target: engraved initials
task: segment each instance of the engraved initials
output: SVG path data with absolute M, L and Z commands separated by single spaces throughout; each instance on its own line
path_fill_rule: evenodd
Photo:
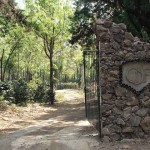
M 126 76 L 127 81 L 135 85 L 139 85 L 143 83 L 146 83 L 148 78 L 146 77 L 150 76 L 150 69 L 136 68 L 131 68 L 127 71 Z

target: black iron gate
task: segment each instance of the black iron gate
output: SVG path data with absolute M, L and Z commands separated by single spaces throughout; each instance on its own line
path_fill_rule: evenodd
M 88 50 L 84 50 L 83 54 L 84 58 L 84 74 L 85 92 L 85 102 L 86 116 L 88 120 L 99 132 L 99 133 L 101 137 L 101 112 L 100 105 L 101 107 L 100 100 L 100 79 L 99 81 L 100 75 L 100 69 L 99 55 L 99 51 L 95 50 L 95 51 Z

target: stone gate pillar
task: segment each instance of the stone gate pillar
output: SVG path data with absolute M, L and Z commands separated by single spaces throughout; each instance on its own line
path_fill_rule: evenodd
M 141 42 L 138 38 L 134 37 L 131 33 L 127 32 L 126 25 L 121 23 L 122 24 L 117 24 L 110 22 L 112 21 L 98 19 L 100 20 L 97 20 L 94 28 L 98 44 L 100 41 L 100 46 L 101 70 L 100 74 L 101 78 L 102 102 L 102 122 L 103 131 L 102 129 L 103 136 L 108 137 L 112 140 L 120 140 L 123 138 L 145 138 L 150 135 L 150 44 L 148 43 Z

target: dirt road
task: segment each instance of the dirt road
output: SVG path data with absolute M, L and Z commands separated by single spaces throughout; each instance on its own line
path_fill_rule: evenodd
M 0 146 L 0 150 L 77 150 L 75 149 L 84 150 L 90 150 L 94 146 L 98 144 L 97 139 L 97 133 L 89 124 L 85 119 L 84 104 L 83 96 L 80 91 L 74 90 L 62 90 L 58 91 L 60 96 L 65 99 L 57 103 L 52 107 L 46 106 L 40 106 L 36 104 L 29 105 L 27 108 L 22 108 L 15 113 L 11 112 L 1 115 L 1 123 Z
M 0 112 L 0 150 L 150 150 L 150 141 L 134 140 L 124 140 L 119 142 L 111 143 L 104 143 L 100 142 L 97 132 L 88 122 L 85 118 L 84 102 L 83 95 L 80 91 L 76 90 L 61 90 L 57 92 L 57 98 L 60 100 L 53 106 L 45 106 L 37 104 L 31 104 L 27 107 L 23 107 L 19 108 L 14 107 L 6 111 Z

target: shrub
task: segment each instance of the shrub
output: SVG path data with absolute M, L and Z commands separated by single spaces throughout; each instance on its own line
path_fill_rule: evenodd
M 14 96 L 15 100 L 15 104 L 26 105 L 28 98 L 28 88 L 27 84 L 24 80 L 20 79 L 19 80 L 15 80 L 13 83 Z
M 8 84 L 4 82 L 0 82 L 0 95 L 4 94 L 3 93 L 3 91 L 10 89 L 9 88 Z
M 4 90 L 3 93 L 4 99 L 10 103 L 15 103 L 14 91 L 12 82 L 9 82 L 7 83 L 9 88 L 8 90 Z
M 55 100 L 55 91 L 53 94 L 50 89 L 47 89 L 45 93 L 44 102 L 53 104 L 54 103 L 50 100 L 53 99 Z
M 57 89 L 77 89 L 78 87 L 78 83 L 76 82 L 70 82 L 66 83 L 62 83 L 57 86 Z
M 0 111 L 4 111 L 7 110 L 7 104 L 3 96 L 0 96 Z
M 32 80 L 28 83 L 28 90 L 29 100 L 30 100 L 34 101 L 35 93 L 38 87 L 39 82 L 37 82 L 39 81 L 34 79 Z
M 37 88 L 34 93 L 34 101 L 37 102 L 43 102 L 45 96 L 45 92 L 44 85 L 43 84 L 39 84 Z
M 1 82 L 0 85 L 0 94 L 3 98 L 4 100 L 7 104 L 10 103 L 14 102 L 14 94 L 12 84 L 11 82 L 6 82 L 8 83 L 4 82 Z

